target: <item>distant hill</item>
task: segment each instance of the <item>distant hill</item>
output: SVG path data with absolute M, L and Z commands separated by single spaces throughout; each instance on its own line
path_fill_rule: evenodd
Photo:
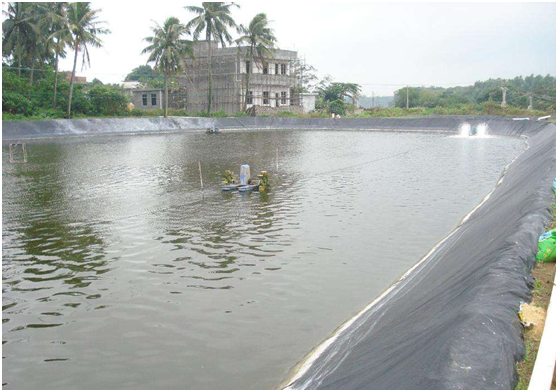
M 366 109 L 374 107 L 393 107 L 394 97 L 392 96 L 374 96 L 376 97 L 360 95 L 358 102 L 358 105 Z

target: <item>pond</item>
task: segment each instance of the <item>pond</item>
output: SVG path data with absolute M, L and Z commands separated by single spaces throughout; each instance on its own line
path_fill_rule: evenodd
M 3 146 L 2 258 L 3 278 L 3 383 L 8 389 L 107 389 L 276 388 L 304 355 L 380 294 L 453 229 L 495 187 L 504 167 L 525 149 L 522 139 L 499 137 L 479 139 L 454 137 L 447 133 L 291 130 L 250 130 L 211 135 L 197 132 L 137 136 L 46 140 L 27 143 L 28 164 L 9 164 L 8 146 Z M 225 169 L 237 172 L 243 163 L 250 164 L 253 177 L 262 170 L 270 172 L 271 188 L 266 194 L 222 194 L 219 189 Z M 204 188 L 200 187 L 198 160 L 201 164 Z

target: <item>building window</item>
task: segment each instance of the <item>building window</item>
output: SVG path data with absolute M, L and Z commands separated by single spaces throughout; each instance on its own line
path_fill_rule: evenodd
M 269 105 L 269 91 L 263 91 L 263 105 Z
M 143 106 L 147 106 L 148 102 L 148 98 L 147 93 L 142 93 L 142 104 Z
M 269 72 L 268 65 L 264 65 L 263 68 L 263 74 L 268 74 Z
M 156 106 L 157 104 L 157 94 L 155 93 L 151 93 L 151 104 L 152 106 Z
M 253 104 L 253 91 L 248 91 L 247 104 Z
M 245 72 L 248 74 L 249 73 L 251 73 L 251 63 L 250 61 L 246 61 L 245 67 L 246 66 Z
M 287 102 L 287 92 L 283 91 L 282 93 L 281 91 L 281 104 L 285 105 Z
M 275 74 L 279 74 L 279 65 L 277 62 L 275 65 Z
M 287 65 L 285 64 L 281 64 L 281 74 L 285 75 L 287 72 Z

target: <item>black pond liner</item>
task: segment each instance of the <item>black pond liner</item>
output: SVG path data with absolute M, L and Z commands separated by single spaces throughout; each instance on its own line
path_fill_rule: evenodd
M 474 124 L 487 123 L 490 135 L 525 137 L 529 146 L 508 168 L 499 184 L 484 202 L 467 217 L 458 228 L 442 241 L 400 280 L 314 350 L 295 368 L 286 384 L 287 388 L 326 389 L 512 389 L 517 382 L 516 363 L 524 356 L 523 329 L 517 314 L 520 302 L 529 302 L 533 279 L 530 271 L 534 267 L 538 238 L 550 217 L 550 208 L 555 199 L 551 188 L 556 169 L 556 125 L 535 121 L 522 121 L 493 117 L 430 117 L 418 119 L 337 119 L 250 118 L 198 119 L 187 118 L 59 120 L 39 122 L 3 122 L 3 140 L 140 133 L 179 132 L 204 129 L 213 126 L 223 129 L 243 128 L 274 129 L 360 129 L 457 132 L 464 120 Z

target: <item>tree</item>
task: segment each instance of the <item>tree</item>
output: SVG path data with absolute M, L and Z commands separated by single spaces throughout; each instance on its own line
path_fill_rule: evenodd
M 102 41 L 98 35 L 107 34 L 111 31 L 104 27 L 105 22 L 98 20 L 100 10 L 91 8 L 90 2 L 73 2 L 68 4 L 66 18 L 63 26 L 56 34 L 62 40 L 69 43 L 74 52 L 74 56 L 73 67 L 71 76 L 67 110 L 67 117 L 71 118 L 71 109 L 76 67 L 79 52 L 83 51 L 82 66 L 90 65 L 89 47 L 102 47 Z
M 163 74 L 164 78 L 165 100 L 165 109 L 164 116 L 167 117 L 168 113 L 168 78 L 173 74 L 183 69 L 185 65 L 185 56 L 187 55 L 193 58 L 193 49 L 190 41 L 185 40 L 181 38 L 187 31 L 186 27 L 180 23 L 178 19 L 174 17 L 168 17 L 162 28 L 158 23 L 152 28 L 153 36 L 147 37 L 143 40 L 151 44 L 142 50 L 142 54 L 149 53 L 150 55 L 147 61 L 155 63 L 155 68 L 160 70 Z
M 318 82 L 318 78 L 316 75 L 317 69 L 313 66 L 304 62 L 299 59 L 296 59 L 293 64 L 293 74 L 299 82 L 299 86 L 295 90 L 296 93 L 307 93 L 315 91 L 317 87 Z
M 125 78 L 125 81 L 138 81 L 142 78 L 152 78 L 154 77 L 154 73 L 152 67 L 149 65 L 140 65 L 132 70 Z
M 345 103 L 348 99 L 352 104 L 354 106 L 357 100 L 361 90 L 360 85 L 353 83 L 348 83 L 330 82 L 330 77 L 327 77 L 318 84 L 318 98 L 322 107 L 327 108 L 329 112 L 337 114 L 345 113 Z
M 205 35 L 208 46 L 208 107 L 207 111 L 210 115 L 212 106 L 212 54 L 211 39 L 221 43 L 223 48 L 228 44 L 232 43 L 232 38 L 227 28 L 237 28 L 236 22 L 231 16 L 231 8 L 240 6 L 234 3 L 214 2 L 203 2 L 202 7 L 194 6 L 188 6 L 184 8 L 193 13 L 198 15 L 187 23 L 186 27 L 188 31 L 193 31 L 193 38 L 196 42 L 205 29 Z
M 265 67 L 267 59 L 271 57 L 275 47 L 276 38 L 273 31 L 269 26 L 269 22 L 265 13 L 258 13 L 251 21 L 247 27 L 241 25 L 239 28 L 240 33 L 244 34 L 235 41 L 239 45 L 247 45 L 245 55 L 249 60 L 251 64 L 260 63 Z M 246 85 L 245 96 L 243 102 L 243 111 L 246 111 L 247 107 L 248 94 L 249 90 L 250 70 L 248 70 L 246 76 Z
M 124 93 L 118 86 L 107 86 L 100 84 L 96 84 L 90 88 L 88 92 L 89 98 L 95 115 L 112 116 L 125 112 L 129 101 L 128 97 Z
M 48 40 L 52 42 L 54 54 L 55 54 L 54 65 L 55 74 L 54 79 L 53 104 L 53 108 L 56 108 L 57 98 L 59 58 L 66 58 L 66 53 L 65 48 L 69 43 L 67 35 L 57 33 L 62 30 L 67 17 L 66 12 L 68 6 L 68 2 L 54 2 L 52 3 L 45 3 L 46 11 L 45 17 L 43 20 L 44 28 L 48 33 Z
M 4 57 L 13 56 L 14 59 L 17 59 L 18 69 L 18 76 L 21 76 L 22 58 L 35 35 L 34 17 L 32 12 L 33 4 L 20 2 L 9 2 L 6 11 L 3 11 L 3 15 L 7 18 L 2 22 L 3 38 L 2 45 L 3 49 L 2 53 Z

